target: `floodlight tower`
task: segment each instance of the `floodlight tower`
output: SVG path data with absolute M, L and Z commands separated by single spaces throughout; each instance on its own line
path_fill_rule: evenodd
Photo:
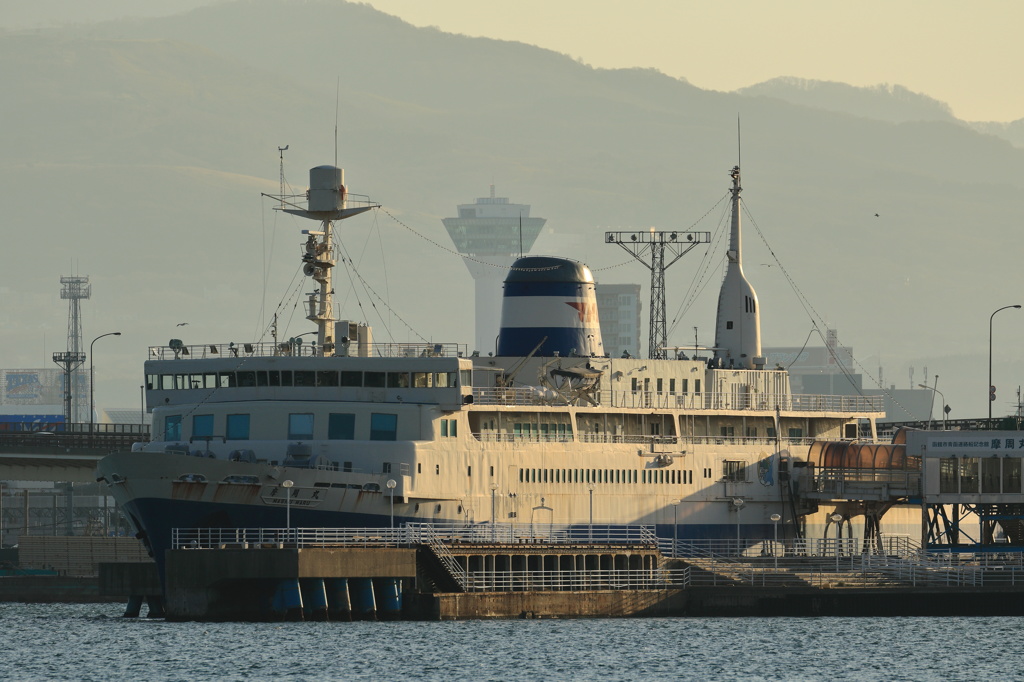
M 489 197 L 477 198 L 475 203 L 458 205 L 458 217 L 443 218 L 442 222 L 475 281 L 475 350 L 484 353 L 495 350 L 494 345 L 500 326 L 502 284 L 509 268 L 516 259 L 529 252 L 546 222 L 546 218 L 530 217 L 530 205 L 510 203 L 508 198 L 495 196 L 495 187 L 491 184 Z
M 76 371 L 85 359 L 81 318 L 81 300 L 91 298 L 91 287 L 88 276 L 63 276 L 59 279 L 62 285 L 61 298 L 69 301 L 67 349 L 64 360 L 57 360 L 57 353 L 53 360 L 65 368 L 65 419 L 77 423 L 85 421 L 82 414 L 82 396 L 86 391 L 84 372 Z
M 710 232 L 655 231 L 653 227 L 648 231 L 624 232 L 606 232 L 605 239 L 606 243 L 617 244 L 650 269 L 651 277 L 650 325 L 648 354 L 650 359 L 661 359 L 666 357 L 667 335 L 665 289 L 664 279 L 667 268 L 700 243 L 710 243 Z M 665 255 L 666 250 L 673 256 L 666 264 Z

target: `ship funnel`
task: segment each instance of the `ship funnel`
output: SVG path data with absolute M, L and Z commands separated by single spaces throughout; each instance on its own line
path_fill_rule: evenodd
M 517 259 L 505 281 L 497 352 L 498 356 L 527 356 L 544 340 L 536 352 L 538 356 L 605 356 L 599 322 L 594 279 L 588 267 L 576 261 L 561 258 L 532 256 Z

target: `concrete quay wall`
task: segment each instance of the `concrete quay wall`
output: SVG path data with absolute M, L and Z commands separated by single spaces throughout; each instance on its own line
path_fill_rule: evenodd
M 652 590 L 554 591 L 466 593 L 449 593 L 433 595 L 432 603 L 428 606 L 430 612 L 422 615 L 437 620 L 543 618 L 653 617 L 679 615 L 686 611 L 687 592 L 680 589 Z

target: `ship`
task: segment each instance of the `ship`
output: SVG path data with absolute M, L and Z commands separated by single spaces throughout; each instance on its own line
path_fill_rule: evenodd
M 380 206 L 348 192 L 342 169 L 330 165 L 312 168 L 306 194 L 279 200 L 279 209 L 320 224 L 303 232 L 302 268 L 314 288 L 305 303 L 316 341 L 303 343 L 302 336 L 249 343 L 187 344 L 178 339 L 150 349 L 145 366 L 145 400 L 152 417 L 151 440 L 100 460 L 97 473 L 161 566 L 175 529 L 250 528 L 381 528 L 418 524 L 512 527 L 539 536 L 553 527 L 584 529 L 647 526 L 663 539 L 719 539 L 798 538 L 819 531 L 839 510 L 847 524 L 864 509 L 824 505 L 800 494 L 824 444 L 877 439 L 875 424 L 884 414 L 880 397 L 792 394 L 786 369 L 766 366 L 761 350 L 759 300 L 742 267 L 740 168 L 731 168 L 730 244 L 719 296 L 714 347 L 679 350 L 664 358 L 611 357 L 603 348 L 592 270 L 581 261 L 555 256 L 524 256 L 513 262 L 505 277 L 496 354 L 481 355 L 457 343 L 377 343 L 366 323 L 336 317 L 334 306 L 335 225 Z

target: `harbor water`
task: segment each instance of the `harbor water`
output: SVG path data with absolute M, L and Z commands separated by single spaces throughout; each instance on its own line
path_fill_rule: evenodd
M 1024 679 L 1024 656 L 1017 644 L 1024 636 L 1024 618 L 690 618 L 423 622 L 290 623 L 171 623 L 160 620 L 123 619 L 121 604 L 24 604 L 0 603 L 0 678 L 7 680 L 452 680 L 949 680 Z

